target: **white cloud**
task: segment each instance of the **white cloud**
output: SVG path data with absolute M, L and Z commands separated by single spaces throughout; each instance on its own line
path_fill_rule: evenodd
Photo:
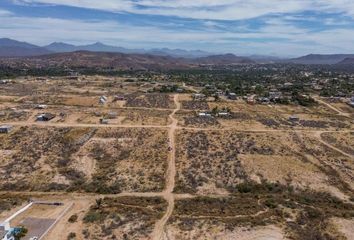
M 0 9 L 0 16 L 9 16 L 13 14 L 11 12 L 6 10 Z
M 354 17 L 354 0 L 246 0 L 192 0 L 194 1 L 186 0 L 102 0 L 98 1 L 90 0 L 15 0 L 15 2 L 20 2 L 29 4 L 38 3 L 46 4 L 63 5 L 117 12 L 126 12 L 133 13 L 183 17 L 184 18 L 219 20 L 236 20 L 253 18 L 269 14 L 282 14 L 299 12 L 308 10 L 330 12 L 342 12 L 350 16 Z

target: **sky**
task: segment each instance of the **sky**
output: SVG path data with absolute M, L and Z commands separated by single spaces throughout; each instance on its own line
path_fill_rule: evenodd
M 271 55 L 283 57 L 294 56 L 299 56 L 312 53 L 328 54 L 333 53 L 354 53 L 354 0 L 348 0 L 0 0 L 0 36 L 28 42 L 42 46 L 54 42 L 64 42 L 74 44 L 88 44 L 97 42 L 129 48 L 163 48 L 195 50 L 202 50 L 214 53 L 233 53 L 239 55 Z

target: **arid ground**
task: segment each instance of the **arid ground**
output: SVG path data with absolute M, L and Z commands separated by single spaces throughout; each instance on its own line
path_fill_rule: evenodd
M 159 84 L 143 82 L 136 79 L 90 76 L 71 81 L 60 77 L 47 80 L 33 78 L 19 79 L 0 88 L 0 124 L 14 126 L 8 134 L 0 134 L 0 220 L 4 220 L 30 200 L 63 202 L 71 206 L 43 239 L 58 239 L 176 239 L 275 239 L 353 239 L 354 219 L 354 109 L 330 103 L 319 97 L 317 106 L 303 107 L 292 105 L 251 105 L 242 100 L 194 101 L 191 96 L 193 92 L 167 94 L 148 91 Z M 49 208 L 36 206 L 12 224 L 20 225 L 22 219 L 29 218 L 55 219 L 60 211 L 56 208 Z M 226 117 L 199 117 L 198 112 L 211 110 L 215 107 L 229 109 L 231 113 Z M 46 122 L 35 121 L 40 113 L 54 113 L 54 118 Z M 294 114 L 300 119 L 295 122 L 288 120 Z

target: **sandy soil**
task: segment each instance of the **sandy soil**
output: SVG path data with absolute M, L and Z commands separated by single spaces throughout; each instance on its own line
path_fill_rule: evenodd
M 350 220 L 345 219 L 333 218 L 332 221 L 338 229 L 340 233 L 341 233 L 349 240 L 353 240 L 354 238 L 354 219 Z

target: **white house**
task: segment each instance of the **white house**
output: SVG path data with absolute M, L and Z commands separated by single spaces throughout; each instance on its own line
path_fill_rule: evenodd
M 15 228 L 11 228 L 10 224 L 10 220 L 11 221 L 20 214 L 24 212 L 28 209 L 33 205 L 33 202 L 31 202 L 8 218 L 2 223 L 0 223 L 0 240 L 15 240 L 14 233 L 16 229 Z
M 13 230 L 10 226 L 9 222 L 3 222 L 5 223 L 0 223 L 0 239 L 3 240 L 15 240 L 14 236 L 13 235 Z

